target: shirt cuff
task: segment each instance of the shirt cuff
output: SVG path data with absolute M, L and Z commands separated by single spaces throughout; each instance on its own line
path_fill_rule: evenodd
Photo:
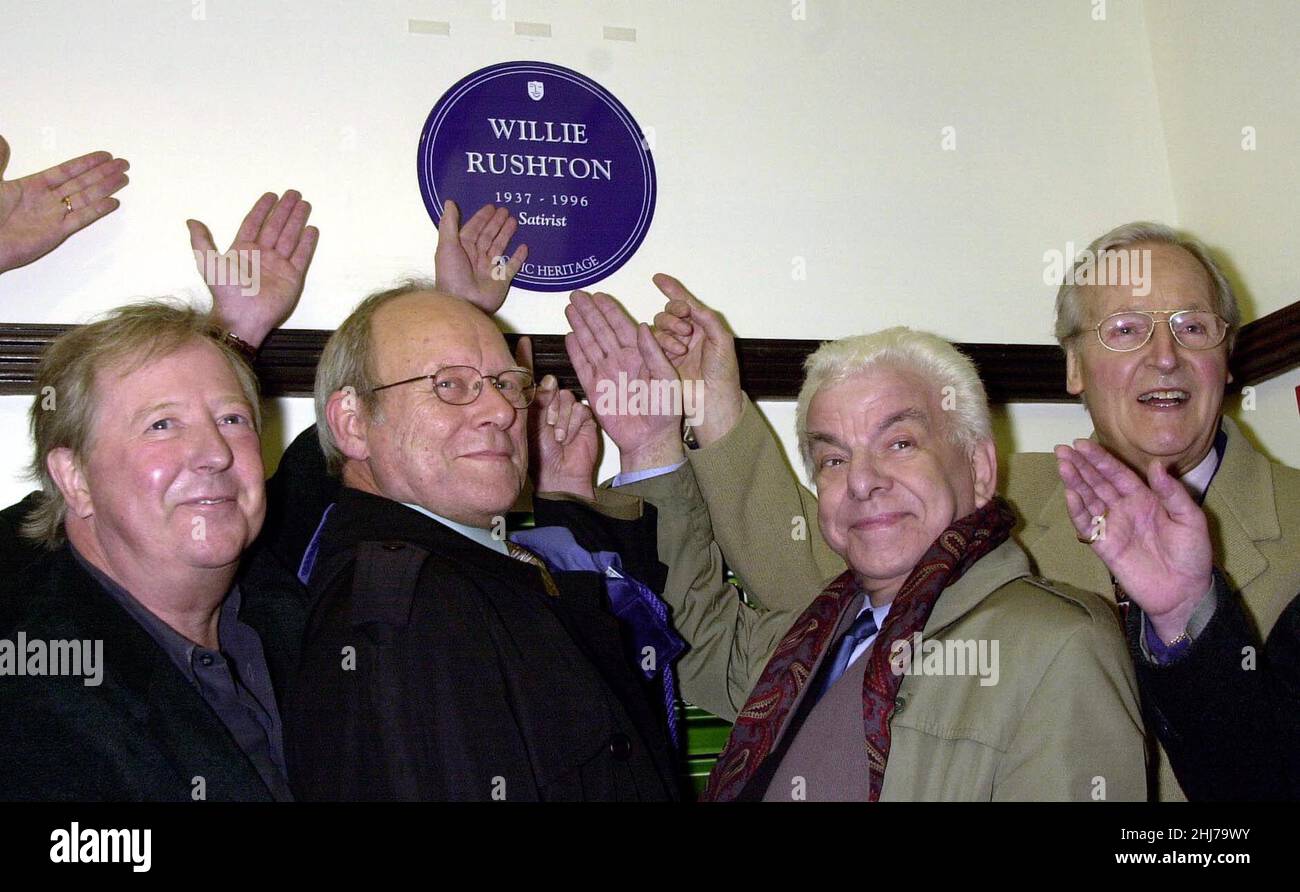
M 1140 639 L 1144 656 L 1155 665 L 1168 665 L 1183 656 L 1195 640 L 1204 630 L 1214 615 L 1221 585 L 1219 574 L 1216 572 L 1210 589 L 1197 606 L 1189 619 L 1184 637 L 1177 640 L 1171 645 L 1164 642 L 1155 631 L 1144 612 L 1142 618 L 1143 633 Z
M 612 486 L 616 487 L 672 473 L 684 465 L 687 461 L 684 459 L 672 465 L 649 469 L 645 469 L 618 474 L 613 478 Z

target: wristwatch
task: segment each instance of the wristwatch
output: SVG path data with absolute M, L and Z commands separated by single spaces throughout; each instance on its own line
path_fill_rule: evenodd
M 222 334 L 221 338 L 222 342 L 233 349 L 238 353 L 247 361 L 250 366 L 255 362 L 257 354 L 257 349 L 231 331 L 227 330 Z

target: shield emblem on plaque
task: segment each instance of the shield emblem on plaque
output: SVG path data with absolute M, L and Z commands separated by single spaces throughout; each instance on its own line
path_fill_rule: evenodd
M 529 81 L 527 84 L 528 95 L 533 101 L 538 101 L 542 99 L 544 95 L 544 83 L 540 81 Z

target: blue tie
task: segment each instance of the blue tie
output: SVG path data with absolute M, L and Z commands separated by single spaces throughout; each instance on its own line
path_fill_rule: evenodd
M 873 611 L 868 604 L 841 638 L 833 658 L 826 661 L 818 675 L 815 688 L 809 695 L 814 705 L 842 676 L 848 667 L 851 655 L 859 644 L 878 632 Z

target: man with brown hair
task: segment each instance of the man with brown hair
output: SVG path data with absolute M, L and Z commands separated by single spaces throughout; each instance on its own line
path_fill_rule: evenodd
M 293 189 L 280 196 L 267 192 L 252 206 L 229 249 L 219 255 L 206 225 L 188 221 L 199 271 L 233 260 L 260 265 L 260 282 L 250 295 L 236 278 L 205 280 L 214 299 L 212 315 L 176 303 L 152 302 L 120 308 L 57 339 L 42 358 L 31 414 L 35 448 L 31 471 L 43 488 L 2 513 L 0 549 L 5 581 L 0 597 L 0 734 L 6 742 L 0 796 L 16 799 L 125 800 L 260 800 L 289 799 L 276 695 L 296 653 L 304 610 L 300 588 L 266 548 L 249 550 L 266 516 L 257 385 L 245 357 L 295 308 L 317 240 L 308 203 Z
M 8 665 L 0 646 L 0 735 L 7 743 L 0 792 L 16 799 L 236 800 L 289 798 L 274 685 L 294 639 L 302 606 L 280 597 L 284 590 L 246 580 L 263 576 L 267 568 L 248 567 L 239 579 L 241 559 L 261 528 L 265 507 L 256 381 L 239 355 L 216 337 L 207 317 L 189 307 L 149 302 L 121 308 L 56 340 L 42 359 L 32 413 L 36 468 L 45 492 L 23 531 L 44 544 L 47 553 L 7 590 L 2 640 L 10 644 Z M 68 642 L 88 656 L 76 672 L 50 658 Z

